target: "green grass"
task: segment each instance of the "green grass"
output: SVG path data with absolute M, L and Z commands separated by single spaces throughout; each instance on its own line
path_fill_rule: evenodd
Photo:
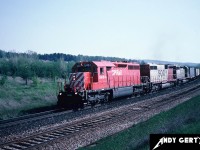
M 6 119 L 19 116 L 23 114 L 24 114 L 25 111 L 36 108 L 47 106 L 55 105 L 57 101 L 56 95 L 57 85 L 56 83 L 50 80 L 41 81 L 36 85 L 29 81 L 28 85 L 25 85 L 25 81 L 21 80 L 23 79 L 17 78 L 14 79 L 10 77 L 6 80 L 6 83 L 2 86 L 0 86 L 0 119 Z
M 120 132 L 113 135 L 100 140 L 87 147 L 81 148 L 81 150 L 120 150 L 127 149 L 125 150 L 140 149 L 145 150 L 149 149 L 149 134 L 156 133 L 173 133 L 171 134 L 178 133 L 183 133 L 187 134 L 192 133 L 190 134 L 196 133 L 200 133 L 200 96 L 196 96 L 198 97 L 193 98 L 189 101 L 185 102 L 174 108 L 166 112 L 163 112 L 155 116 L 144 122 L 138 124 L 130 128 Z

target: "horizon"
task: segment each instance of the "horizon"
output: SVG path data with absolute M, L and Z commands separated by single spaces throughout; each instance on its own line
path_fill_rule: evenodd
M 107 1 L 103 0 L 99 1 L 63 0 L 58 1 L 48 0 L 38 1 L 40 0 L 20 0 L 16 1 L 10 0 L 0 0 L 0 17 L 1 21 L 0 28 L 0 48 L 6 51 L 16 51 L 24 53 L 29 50 L 42 54 L 59 53 L 74 55 L 83 55 L 94 56 L 113 57 L 142 60 L 146 59 L 175 62 L 183 62 L 200 63 L 199 57 L 200 55 L 200 19 L 200 1 L 196 0 L 175 0 L 155 0 L 151 1 L 145 0 L 138 1 L 124 0 L 115 1 L 113 0 Z
M 45 55 L 45 54 L 49 55 L 54 54 L 58 54 L 71 55 L 76 56 L 80 55 L 84 56 L 95 57 L 95 56 L 100 57 L 111 57 L 115 58 L 112 56 L 106 56 L 94 55 L 96 56 L 86 55 L 78 54 L 78 55 L 63 53 L 62 52 L 60 53 L 52 52 L 54 53 L 45 53 L 41 54 L 43 53 L 38 53 L 34 51 L 28 50 L 24 52 L 17 52 L 16 50 L 12 50 L 8 51 L 0 49 L 1 50 L 5 52 L 18 53 L 18 54 L 22 53 L 29 54 L 29 52 L 31 52 L 41 55 Z M 130 60 L 141 61 L 158 61 L 163 63 L 166 62 L 173 63 L 188 64 L 193 64 L 200 65 L 200 63 L 188 62 L 184 62 L 170 61 L 164 60 L 148 59 L 136 59 L 132 58 L 134 59 L 130 59 L 119 57 L 114 57 L 117 58 Z

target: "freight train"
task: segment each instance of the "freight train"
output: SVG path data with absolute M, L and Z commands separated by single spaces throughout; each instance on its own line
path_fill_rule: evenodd
M 72 72 L 69 78 L 69 83 L 64 85 L 64 90 L 60 90 L 57 97 L 58 99 L 57 106 L 64 107 L 70 109 L 75 109 L 82 108 L 86 105 L 94 106 L 95 104 L 107 102 L 120 97 L 124 97 L 147 93 L 157 91 L 164 88 L 171 86 L 175 86 L 193 79 L 200 75 L 200 70 L 199 68 L 183 66 L 183 67 L 175 65 L 165 64 L 166 65 L 150 64 L 145 64 L 141 65 L 137 63 L 129 62 L 121 62 L 99 61 L 93 61 L 89 62 L 79 62 L 75 64 L 72 68 Z

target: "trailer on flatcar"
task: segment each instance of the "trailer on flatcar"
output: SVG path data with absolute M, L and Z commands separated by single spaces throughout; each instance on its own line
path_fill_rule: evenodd
M 192 78 L 192 79 L 196 77 L 196 72 L 195 67 L 190 67 L 190 78 Z

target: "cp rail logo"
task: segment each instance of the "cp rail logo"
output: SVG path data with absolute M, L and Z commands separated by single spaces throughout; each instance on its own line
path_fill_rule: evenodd
M 177 148 L 183 149 L 194 150 L 199 150 L 200 148 L 200 134 L 150 134 L 150 150 L 169 150 Z

